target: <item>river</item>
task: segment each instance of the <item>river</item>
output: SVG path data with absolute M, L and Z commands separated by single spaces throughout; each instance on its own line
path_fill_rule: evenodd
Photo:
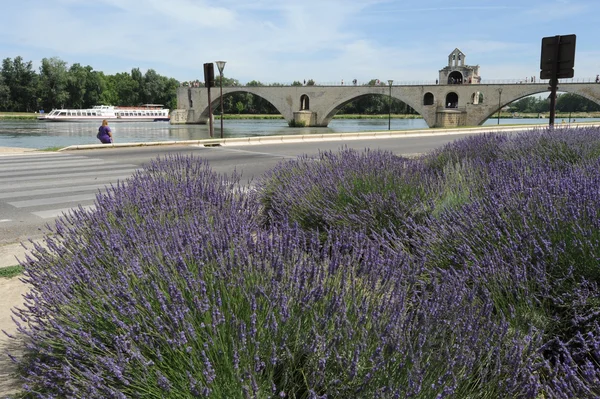
M 98 127 L 96 123 L 59 122 L 49 122 L 33 120 L 0 120 L 0 147 L 16 147 L 40 149 L 55 147 L 66 147 L 72 145 L 97 144 L 96 134 Z M 284 119 L 262 119 L 224 120 L 224 138 L 239 137 L 281 135 L 295 135 L 388 130 L 388 123 L 387 119 L 333 119 L 327 128 L 290 128 Z M 166 122 L 135 122 L 131 123 L 117 123 L 110 125 L 114 132 L 115 142 L 123 143 L 192 140 L 205 139 L 209 138 L 208 125 L 172 125 Z M 391 130 L 406 130 L 427 129 L 424 119 L 397 119 L 391 118 Z M 509 119 L 500 119 L 500 124 L 538 124 L 543 127 L 548 124 L 548 119 L 528 119 L 513 118 Z M 220 120 L 216 117 L 214 127 L 214 137 L 220 137 Z M 483 125 L 497 125 L 497 119 L 488 119 Z M 600 118 L 578 119 L 578 122 L 591 121 L 600 122 Z M 562 120 L 557 119 L 557 124 Z

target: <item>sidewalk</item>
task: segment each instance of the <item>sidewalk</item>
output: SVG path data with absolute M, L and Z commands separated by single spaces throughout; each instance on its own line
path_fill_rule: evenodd
M 17 368 L 7 354 L 9 353 L 14 356 L 18 357 L 23 354 L 24 343 L 19 339 L 12 339 L 3 334 L 5 332 L 13 336 L 18 336 L 16 324 L 12 320 L 13 315 L 12 310 L 14 307 L 23 308 L 24 298 L 29 289 L 28 285 L 21 281 L 20 276 L 9 278 L 0 277 L 0 387 L 0 397 L 4 398 L 7 395 L 19 393 L 20 383 L 16 376 Z M 19 264 L 16 258 L 23 260 L 27 251 L 20 243 L 0 246 L 0 267 L 13 266 Z

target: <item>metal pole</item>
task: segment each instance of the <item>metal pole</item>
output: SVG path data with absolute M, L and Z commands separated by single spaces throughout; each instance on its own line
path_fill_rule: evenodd
M 499 106 L 497 120 L 497 125 L 501 124 L 500 123 L 500 118 L 501 104 L 501 100 L 502 88 L 500 88 L 498 89 L 499 93 Z
M 223 95 L 222 91 L 223 81 L 223 72 L 226 62 L 227 61 L 216 61 L 220 76 L 220 116 L 221 128 L 220 137 L 222 138 L 224 137 L 223 128 L 223 115 L 224 111 L 223 104 Z
M 549 125 L 550 128 L 553 128 L 555 123 L 556 97 L 558 86 L 558 81 L 559 57 L 560 53 L 559 52 L 561 40 L 561 36 L 557 35 L 555 38 L 554 56 L 553 61 L 551 74 L 550 85 L 549 89 L 551 90 Z
M 220 74 L 220 120 L 221 126 L 220 137 L 223 138 L 223 96 L 222 92 L 223 76 L 222 71 Z
M 211 102 L 210 86 L 208 86 L 207 89 L 208 95 L 209 115 L 209 137 L 212 138 L 214 137 L 213 132 L 213 116 Z
M 389 85 L 389 89 L 388 108 L 388 130 L 391 130 L 391 99 L 392 99 L 391 95 L 393 80 L 388 80 Z

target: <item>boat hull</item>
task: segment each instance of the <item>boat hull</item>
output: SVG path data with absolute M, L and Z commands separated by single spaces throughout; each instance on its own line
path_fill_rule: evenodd
M 109 123 L 114 122 L 169 122 L 171 118 L 154 117 L 150 118 L 134 117 L 72 117 L 60 117 L 56 118 L 38 117 L 38 120 L 50 122 L 89 122 L 100 123 L 106 119 Z
M 53 122 L 90 122 L 99 123 L 106 119 L 109 122 L 170 122 L 169 110 L 164 108 L 159 104 L 146 104 L 135 107 L 119 107 L 102 105 L 87 109 L 53 109 L 50 113 L 38 116 L 38 120 Z

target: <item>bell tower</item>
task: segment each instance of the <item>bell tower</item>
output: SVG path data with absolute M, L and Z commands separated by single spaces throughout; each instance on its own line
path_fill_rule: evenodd
M 444 85 L 444 95 L 436 100 L 436 127 L 448 127 L 465 126 L 467 121 L 467 109 L 478 106 L 481 102 L 482 97 L 479 91 L 474 87 L 468 90 L 468 86 L 474 84 L 479 84 L 481 80 L 479 73 L 479 65 L 471 66 L 466 64 L 466 56 L 460 49 L 456 48 L 448 55 L 448 63 L 443 69 L 439 70 L 439 79 L 436 83 L 440 85 Z
M 460 49 L 456 48 L 448 55 L 448 65 L 439 71 L 439 84 L 475 84 L 479 83 L 481 79 L 479 75 L 479 65 L 473 66 L 466 65 L 465 61 L 466 56 Z

